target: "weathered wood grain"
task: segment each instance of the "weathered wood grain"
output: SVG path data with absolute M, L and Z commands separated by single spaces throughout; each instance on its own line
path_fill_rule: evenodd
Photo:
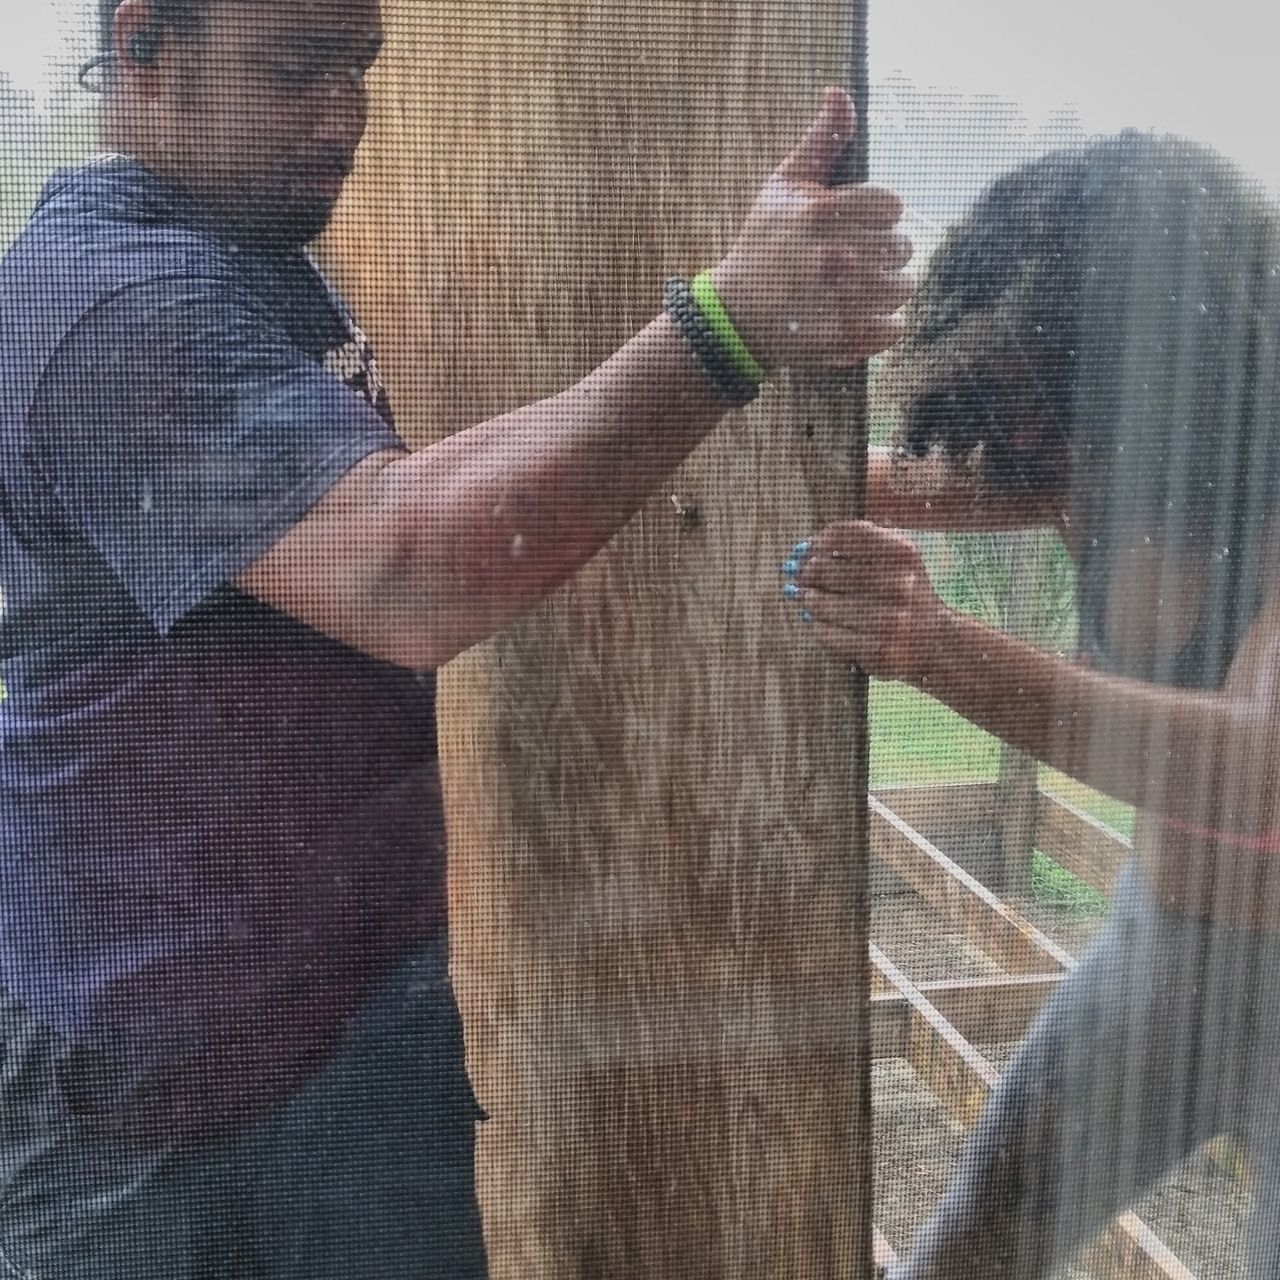
M 870 1256 L 866 1099 L 860 701 L 847 673 L 819 654 L 777 598 L 777 565 L 795 539 L 856 506 L 861 383 L 787 382 L 720 430 L 619 538 L 537 615 L 453 665 L 444 675 L 441 723 L 451 828 L 455 968 L 477 1086 L 492 1117 L 481 1144 L 483 1194 L 495 1279 L 862 1277 Z M 374 118 L 355 182 L 327 252 L 374 337 L 403 427 L 420 443 L 571 383 L 657 312 L 663 275 L 707 265 L 726 245 L 759 184 L 796 137 L 823 83 L 847 82 L 854 8 L 841 0 L 386 0 L 389 48 L 373 82 Z M 792 1016 L 798 987 L 815 1000 L 811 1017 Z

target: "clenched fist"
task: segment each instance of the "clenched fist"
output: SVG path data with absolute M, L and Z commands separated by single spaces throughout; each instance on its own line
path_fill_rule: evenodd
M 790 580 L 784 593 L 803 608 L 814 623 L 819 641 L 831 652 L 877 678 L 925 684 L 952 615 L 932 587 L 918 550 L 905 536 L 863 521 L 846 521 L 828 527 L 810 543 L 797 548 L 798 556 L 783 569 Z

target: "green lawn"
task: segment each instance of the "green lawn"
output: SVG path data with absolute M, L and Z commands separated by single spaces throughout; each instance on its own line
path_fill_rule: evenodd
M 904 684 L 872 681 L 870 698 L 871 750 L 870 770 L 872 787 L 959 781 L 993 781 L 998 773 L 1001 743 L 935 700 Z
M 871 752 L 871 787 L 949 782 L 997 780 L 1002 743 L 933 699 L 905 685 L 873 681 L 870 696 Z M 1037 898 L 1087 916 L 1106 910 L 1106 899 L 1037 850 L 1033 866 L 1033 890 Z M 1116 830 L 1131 836 L 1133 816 L 1131 807 L 1103 795 L 1047 767 L 1041 767 L 1041 785 Z
M 872 681 L 870 702 L 872 787 L 959 781 L 994 781 L 998 775 L 1002 743 L 935 700 L 906 685 Z M 1048 767 L 1041 767 L 1041 785 L 1127 836 L 1132 836 L 1133 814 L 1132 807 L 1106 796 Z

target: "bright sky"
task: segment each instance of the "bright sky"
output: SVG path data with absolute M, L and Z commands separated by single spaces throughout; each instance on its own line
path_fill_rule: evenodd
M 1280 139 L 1276 128 L 1280 99 L 1276 78 L 1280 8 L 1267 0 L 929 0 L 870 0 L 872 73 L 880 80 L 898 71 L 919 85 L 953 88 L 965 94 L 993 94 L 1022 103 L 1033 127 L 1061 103 L 1073 106 L 1086 133 L 1110 132 L 1129 126 L 1183 134 L 1221 149 L 1280 191 Z
M 57 86 L 53 64 L 58 60 L 65 61 L 91 49 L 94 5 L 88 0 L 0 0 L 0 70 L 7 74 L 17 86 L 35 94 L 42 104 L 52 89 Z
M 1059 0 L 871 0 L 871 50 L 877 79 L 899 72 L 919 85 L 994 95 L 1021 103 L 1033 127 L 1060 104 L 1072 104 L 1087 132 L 1106 132 L 1129 124 L 1185 134 L 1218 146 L 1280 190 L 1280 143 L 1274 123 L 1280 112 L 1280 88 L 1273 88 L 1280 31 L 1280 6 L 1257 0 Z M 78 54 L 90 44 L 91 0 L 0 0 L 0 68 L 43 101 L 50 89 L 52 60 Z

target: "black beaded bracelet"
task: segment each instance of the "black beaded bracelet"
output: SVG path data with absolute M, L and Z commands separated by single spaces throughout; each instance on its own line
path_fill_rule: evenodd
M 666 281 L 664 288 L 664 306 L 696 361 L 721 398 L 732 407 L 741 408 L 753 402 L 760 395 L 760 387 L 745 376 L 722 345 L 694 298 L 689 282 L 678 276 Z
M 742 408 L 758 397 L 759 387 L 746 378 L 722 345 L 698 305 L 688 282 L 680 278 L 673 278 L 665 285 L 664 300 L 668 311 L 695 359 L 722 399 L 735 408 Z

